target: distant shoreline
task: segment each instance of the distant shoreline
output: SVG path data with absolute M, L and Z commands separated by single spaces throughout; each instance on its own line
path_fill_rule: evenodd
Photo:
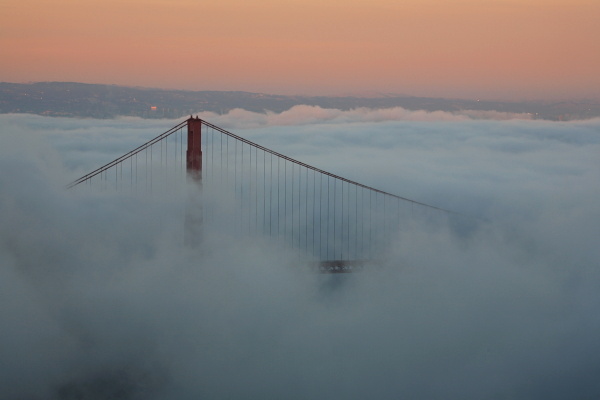
M 452 99 L 386 95 L 381 97 L 363 97 L 291 96 L 235 91 L 190 91 L 155 89 L 110 85 L 63 82 L 12 83 L 0 82 L 0 114 L 21 113 L 60 117 L 81 117 L 109 119 L 124 116 L 132 116 L 144 118 L 179 118 L 205 111 L 223 114 L 237 108 L 255 112 L 283 112 L 297 105 L 309 105 L 333 109 L 348 110 L 362 107 L 376 109 L 399 107 L 410 110 L 457 112 L 466 110 L 508 113 L 530 114 L 532 119 L 557 120 L 573 120 L 600 117 L 600 100 L 557 101 L 553 102 L 529 101 L 516 102 Z

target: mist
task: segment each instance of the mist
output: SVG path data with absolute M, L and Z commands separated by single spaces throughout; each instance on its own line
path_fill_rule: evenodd
M 179 122 L 133 119 L 85 120 L 13 115 L 0 116 L 0 338 L 0 397 L 4 399 L 79 399 L 318 398 L 537 399 L 596 398 L 600 395 L 598 338 L 600 334 L 600 284 L 598 239 L 600 235 L 600 120 L 561 122 L 517 120 L 476 120 L 423 112 L 353 112 L 313 110 L 301 107 L 283 114 L 263 116 L 238 110 L 222 116 L 200 116 L 250 140 L 327 171 L 406 197 L 463 214 L 470 220 L 468 229 L 410 221 L 394 239 L 382 264 L 355 274 L 321 275 L 299 266 L 301 255 L 264 237 L 240 238 L 215 226 L 198 247 L 185 247 L 181 207 L 187 192 L 143 198 L 112 193 L 81 193 L 64 189 L 68 182 L 117 157 Z M 221 198 L 219 212 L 228 213 L 231 202 Z

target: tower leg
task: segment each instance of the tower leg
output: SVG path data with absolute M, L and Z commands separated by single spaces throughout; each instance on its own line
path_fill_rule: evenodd
M 188 188 L 189 193 L 185 219 L 185 239 L 186 245 L 194 247 L 198 245 L 202 239 L 203 212 L 202 201 L 202 162 L 201 135 L 202 121 L 198 118 L 191 118 L 187 120 L 188 132 L 188 142 L 186 156 L 186 169 L 189 183 Z
M 198 118 L 191 118 L 187 120 L 188 134 L 188 141 L 186 157 L 187 165 L 187 172 L 189 176 L 197 182 L 201 182 L 202 176 L 202 161 L 201 138 L 201 133 L 202 121 Z

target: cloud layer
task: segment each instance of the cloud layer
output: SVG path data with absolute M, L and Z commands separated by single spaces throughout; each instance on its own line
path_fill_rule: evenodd
M 233 239 L 224 232 L 208 235 L 200 248 L 184 247 L 180 208 L 172 206 L 185 201 L 185 195 L 144 199 L 103 194 L 82 195 L 63 190 L 63 184 L 167 129 L 173 121 L 51 119 L 26 116 L 0 116 L 0 267 L 0 360 L 0 397 L 10 399 L 121 398 L 125 399 L 194 398 L 482 398 L 549 399 L 598 397 L 600 358 L 595 350 L 600 328 L 600 286 L 598 236 L 600 182 L 600 120 L 564 123 L 541 121 L 404 120 L 345 112 L 299 109 L 287 115 L 249 116 L 245 122 L 255 128 L 234 130 L 242 136 L 323 169 L 408 197 L 477 217 L 468 231 L 414 224 L 405 227 L 395 242 L 385 263 L 372 271 L 342 276 L 317 275 L 296 266 L 297 255 L 262 238 Z M 234 125 L 245 118 L 234 112 L 210 122 Z
M 284 112 L 278 113 L 269 112 L 258 113 L 241 109 L 235 109 L 221 115 L 211 112 L 199 113 L 200 118 L 210 121 L 221 127 L 242 129 L 252 127 L 279 126 L 295 126 L 319 123 L 337 124 L 344 123 L 367 123 L 391 121 L 464 121 L 472 119 L 497 120 L 523 119 L 528 120 L 532 118 L 531 114 L 525 113 L 512 113 L 493 111 L 463 110 L 455 112 L 440 111 L 408 110 L 401 107 L 382 109 L 358 108 L 350 110 L 327 109 L 317 106 L 297 105 Z

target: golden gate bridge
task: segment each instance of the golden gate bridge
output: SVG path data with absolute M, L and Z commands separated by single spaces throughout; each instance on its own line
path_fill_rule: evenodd
M 280 241 L 284 245 L 300 251 L 323 273 L 340 273 L 356 271 L 372 263 L 388 250 L 402 227 L 407 225 L 416 215 L 429 217 L 445 217 L 457 214 L 451 211 L 406 198 L 354 181 L 307 164 L 257 144 L 199 118 L 191 117 L 118 158 L 70 183 L 67 187 L 95 187 L 140 193 L 180 190 L 184 187 L 192 188 L 195 198 L 186 214 L 186 241 L 193 245 L 201 240 L 206 220 L 218 218 L 217 224 L 231 228 L 239 234 L 250 236 L 260 235 Z M 216 213 L 206 200 L 211 191 L 234 205 L 229 213 Z

